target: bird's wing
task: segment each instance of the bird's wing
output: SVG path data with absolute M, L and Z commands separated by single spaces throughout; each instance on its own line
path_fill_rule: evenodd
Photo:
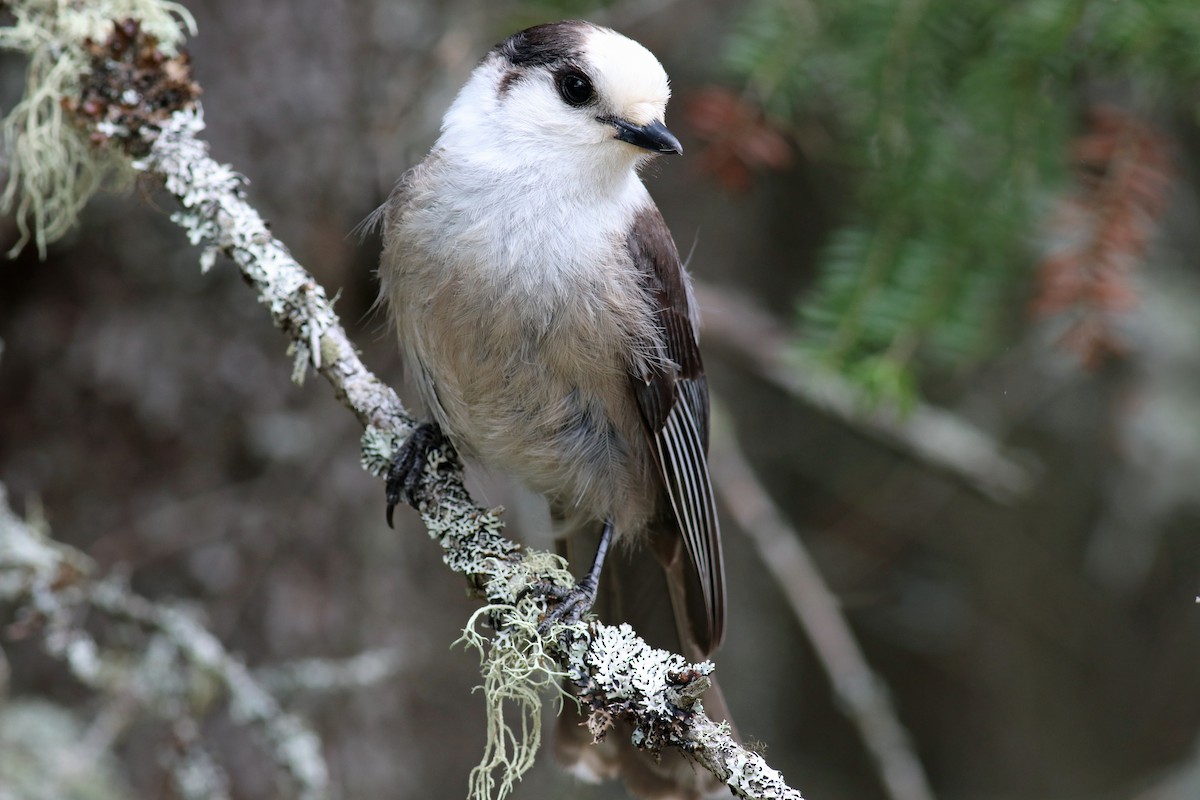
M 706 627 L 696 631 L 710 652 L 720 643 L 724 633 L 725 600 L 724 569 L 717 517 L 707 463 L 709 408 L 707 385 L 698 345 L 690 291 L 674 241 L 658 209 L 652 205 L 638 213 L 627 241 L 628 251 L 641 276 L 648 295 L 656 304 L 663 359 L 632 377 L 633 389 L 655 460 L 685 546 L 695 570 L 704 607 Z

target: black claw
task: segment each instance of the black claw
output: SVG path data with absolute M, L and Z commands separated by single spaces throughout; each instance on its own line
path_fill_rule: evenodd
M 554 623 L 559 622 L 570 625 L 576 623 L 590 610 L 596 599 L 596 589 L 594 584 L 586 578 L 573 587 L 565 588 L 549 582 L 535 584 L 522 591 L 518 597 L 518 601 L 528 596 L 540 596 L 553 598 L 556 602 L 538 626 L 539 634 L 545 635 Z
M 554 598 L 557 602 L 538 626 L 539 634 L 545 635 L 553 624 L 560 621 L 568 625 L 578 622 L 591 608 L 595 601 L 601 572 L 613 535 L 614 527 L 611 518 L 605 520 L 596 553 L 588 574 L 573 587 L 565 588 L 549 582 L 543 582 L 529 587 L 518 596 L 518 601 L 522 598 L 533 594 Z
M 393 527 L 394 509 L 402 500 L 415 506 L 415 500 L 423 480 L 424 468 L 429 450 L 435 448 L 448 450 L 452 447 L 438 425 L 432 422 L 425 422 L 417 426 L 405 441 L 395 456 L 386 477 L 385 492 L 387 505 L 386 517 L 389 527 Z

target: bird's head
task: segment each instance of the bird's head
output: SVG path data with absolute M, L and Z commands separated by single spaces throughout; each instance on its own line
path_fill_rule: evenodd
M 628 170 L 656 154 L 682 154 L 680 142 L 665 126 L 665 112 L 670 93 L 667 75 L 659 62 L 645 47 L 612 30 L 584 22 L 570 21 L 536 26 L 519 32 L 499 44 L 483 59 L 445 117 L 442 142 L 491 159 L 506 159 L 515 164 L 566 160 L 602 169 Z

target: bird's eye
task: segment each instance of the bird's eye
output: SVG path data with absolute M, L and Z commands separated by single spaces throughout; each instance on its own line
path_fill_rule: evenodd
M 594 96 L 594 88 L 590 80 L 579 72 L 572 71 L 564 74 L 559 78 L 558 85 L 559 92 L 566 103 L 575 106 L 581 106 L 590 102 Z

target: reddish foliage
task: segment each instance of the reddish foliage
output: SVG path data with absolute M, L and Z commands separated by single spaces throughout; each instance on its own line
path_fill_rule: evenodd
M 764 170 L 781 170 L 790 166 L 793 159 L 792 149 L 787 140 L 767 118 L 762 109 L 725 88 L 712 86 L 700 89 L 689 98 L 685 108 L 686 122 L 704 143 L 701 159 L 702 168 L 713 175 L 726 190 L 739 193 L 749 188 L 751 173 Z
M 1165 205 L 1170 176 L 1170 160 L 1166 139 L 1133 114 L 1107 107 L 1095 107 L 1089 112 L 1087 129 L 1074 142 L 1072 155 L 1076 170 L 1077 191 L 1062 200 L 1051 224 L 1052 249 L 1038 267 L 1038 286 L 1030 307 L 1038 316 L 1073 315 L 1073 321 L 1060 342 L 1062 346 L 1078 354 L 1084 366 L 1091 368 L 1125 351 L 1125 343 L 1114 325 L 1115 318 L 1135 307 L 1139 298 L 1132 278 L 1145 257 Z

